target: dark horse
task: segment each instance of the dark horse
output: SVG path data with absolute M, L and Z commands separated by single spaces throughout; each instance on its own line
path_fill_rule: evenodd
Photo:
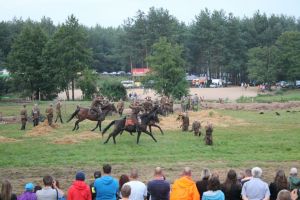
M 109 135 L 107 139 L 104 143 L 105 144 L 108 142 L 111 137 L 113 137 L 114 144 L 116 144 L 116 142 L 115 137 L 119 134 L 121 134 L 124 130 L 132 134 L 133 132 L 137 132 L 138 133 L 137 138 L 137 144 L 139 143 L 139 139 L 142 132 L 147 134 L 148 135 L 156 142 L 157 142 L 153 135 L 151 131 L 150 132 L 146 130 L 148 125 L 158 127 L 161 131 L 163 133 L 161 129 L 155 122 L 158 122 L 158 118 L 157 115 L 159 114 L 163 114 L 161 108 L 157 106 L 152 109 L 149 113 L 145 113 L 141 115 L 141 123 L 137 125 L 125 125 L 126 121 L 126 116 L 122 119 L 112 121 L 102 132 L 102 137 L 108 129 L 114 124 L 114 129 Z
M 75 122 L 75 125 L 73 129 L 73 131 L 79 129 L 79 123 L 84 120 L 87 119 L 93 121 L 97 121 L 97 124 L 95 128 L 91 130 L 94 131 L 98 126 L 100 131 L 101 131 L 101 122 L 104 121 L 106 116 L 110 111 L 117 112 L 117 111 L 113 103 L 108 103 L 102 107 L 102 112 L 99 117 L 94 114 L 91 114 L 90 109 L 88 108 L 82 108 L 78 106 L 74 113 L 72 114 L 70 118 L 67 122 L 71 121 L 75 116 L 79 119 Z

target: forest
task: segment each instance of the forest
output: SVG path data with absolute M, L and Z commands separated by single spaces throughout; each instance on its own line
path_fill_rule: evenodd
M 180 67 L 185 73 L 206 76 L 210 78 L 221 78 L 236 84 L 243 82 L 272 83 L 282 80 L 293 81 L 300 79 L 300 20 L 292 16 L 278 15 L 267 15 L 258 11 L 254 13 L 252 17 L 238 17 L 231 13 L 226 13 L 222 10 L 211 11 L 207 9 L 202 10 L 194 19 L 191 24 L 182 23 L 174 16 L 170 15 L 168 9 L 151 7 L 147 12 L 137 11 L 135 16 L 128 17 L 120 27 L 101 27 L 101 20 L 97 25 L 90 27 L 80 24 L 80 20 L 73 15 L 69 16 L 64 23 L 55 25 L 50 17 L 43 17 L 40 21 L 26 20 L 15 18 L 10 21 L 0 21 L 0 68 L 7 68 L 12 74 L 14 85 L 18 85 L 19 90 L 27 89 L 33 92 L 43 92 L 49 94 L 56 93 L 74 85 L 82 74 L 90 75 L 94 71 L 100 72 L 124 71 L 128 72 L 132 68 L 151 67 L 153 48 L 162 38 L 172 45 L 180 48 L 179 55 L 182 59 Z M 0 92 L 4 85 L 0 85 Z

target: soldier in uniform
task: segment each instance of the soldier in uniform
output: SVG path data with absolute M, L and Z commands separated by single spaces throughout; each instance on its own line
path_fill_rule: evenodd
M 192 125 L 192 128 L 191 133 L 193 131 L 195 136 L 201 136 L 201 129 L 200 131 L 201 127 L 201 123 L 198 121 L 194 121 Z
M 192 105 L 193 111 L 198 111 L 199 107 L 199 98 L 197 94 L 196 93 L 193 97 L 192 101 Z
M 144 99 L 146 100 L 143 104 L 144 109 L 146 113 L 150 112 L 152 110 L 153 106 L 152 101 L 150 96 L 148 96 Z
M 56 117 L 55 124 L 57 121 L 59 117 L 60 120 L 62 124 L 63 122 L 61 114 L 61 106 L 62 108 L 61 100 L 59 100 L 56 105 Z
M 53 121 L 53 106 L 51 103 L 48 108 L 46 110 L 46 114 L 48 122 L 48 125 L 51 126 Z
M 100 116 L 102 112 L 101 107 L 103 104 L 103 96 L 97 96 L 92 102 L 91 107 L 91 111 L 97 112 L 96 113 L 97 117 L 101 117 Z
M 24 103 L 23 108 L 20 112 L 22 127 L 21 125 L 21 130 L 25 130 L 27 119 L 27 111 L 26 106 Z
M 138 125 L 139 124 L 138 117 L 139 112 L 143 109 L 139 104 L 138 102 L 134 102 L 133 104 L 129 105 L 129 108 L 133 109 L 132 110 L 130 117 L 135 125 Z
M 38 126 L 39 122 L 40 113 L 40 109 L 39 109 L 37 104 L 35 104 L 32 110 L 33 125 L 34 126 Z
M 206 131 L 205 140 L 206 145 L 213 145 L 213 140 L 212 136 L 213 128 L 211 123 L 208 123 L 207 126 L 205 126 Z
M 177 120 L 181 120 L 182 122 L 181 126 L 179 127 L 183 129 L 182 130 L 183 132 L 188 131 L 189 123 L 189 118 L 187 114 L 188 113 L 182 113 L 178 116 Z
M 124 102 L 121 98 L 117 104 L 117 110 L 121 118 L 124 108 Z

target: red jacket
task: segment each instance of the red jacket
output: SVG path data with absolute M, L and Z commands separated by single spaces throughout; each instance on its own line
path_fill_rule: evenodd
M 72 185 L 69 189 L 68 191 L 68 195 L 67 199 L 70 200 L 90 200 L 92 199 L 91 194 L 90 188 L 84 181 L 80 181 L 76 180 L 77 181 L 74 181 Z

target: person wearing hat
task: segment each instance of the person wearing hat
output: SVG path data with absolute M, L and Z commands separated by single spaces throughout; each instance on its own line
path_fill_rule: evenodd
M 94 200 L 96 199 L 96 193 L 94 185 L 94 180 L 90 185 L 90 187 L 92 198 Z M 96 179 L 101 177 L 101 171 L 95 171 L 94 174 L 94 178 L 96 181 Z
M 84 172 L 80 171 L 76 173 L 75 180 L 70 187 L 68 191 L 68 200 L 92 200 L 92 196 L 90 191 L 90 187 L 84 182 L 85 180 L 85 176 Z
M 34 192 L 34 184 L 32 183 L 27 183 L 25 186 L 25 190 L 21 195 L 16 198 L 19 200 L 37 200 L 37 197 L 35 193 Z
M 32 116 L 33 122 L 33 126 L 38 126 L 39 122 L 40 112 L 40 110 L 37 104 L 35 104 L 32 110 Z
M 25 130 L 27 119 L 27 111 L 26 106 L 24 103 L 23 108 L 20 112 L 22 127 L 21 125 L 21 130 Z
M 55 124 L 57 121 L 59 117 L 60 120 L 62 124 L 63 122 L 61 114 L 61 106 L 62 108 L 61 100 L 58 100 L 57 104 L 56 102 L 56 117 Z
M 51 126 L 53 121 L 53 107 L 52 102 L 46 110 L 46 114 L 49 126 Z

